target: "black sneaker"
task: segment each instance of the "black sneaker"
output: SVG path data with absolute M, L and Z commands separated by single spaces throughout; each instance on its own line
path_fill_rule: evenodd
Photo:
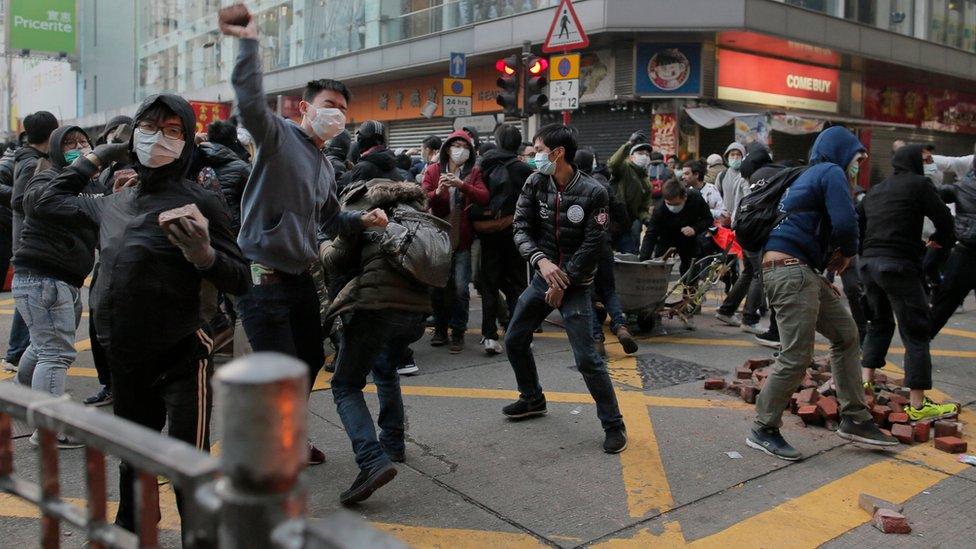
M 100 407 L 109 405 L 113 403 L 113 396 L 110 388 L 103 386 L 99 392 L 85 399 L 82 403 L 88 406 L 93 406 Z
M 779 339 L 779 334 L 768 330 L 766 332 L 754 336 L 757 343 L 763 346 L 779 350 L 781 346 Z
M 311 466 L 320 465 L 326 461 L 326 457 L 323 451 L 318 448 L 309 440 L 308 443 L 309 452 L 308 465 Z
M 435 331 L 433 335 L 430 340 L 430 345 L 433 347 L 438 347 L 443 346 L 447 344 L 448 338 L 446 331 Z
M 390 463 L 385 465 L 371 471 L 361 471 L 350 488 L 340 494 L 340 502 L 344 505 L 349 505 L 361 502 L 367 499 L 378 489 L 391 481 L 397 475 L 397 469 Z
M 449 354 L 459 354 L 464 350 L 465 346 L 464 333 L 454 332 L 451 337 L 450 341 Z
M 396 463 L 403 463 L 405 460 L 405 450 L 395 451 L 391 450 L 385 445 L 381 442 L 380 444 L 381 448 L 391 460 Z
M 625 353 L 629 355 L 636 353 L 638 350 L 638 345 L 634 339 L 627 326 L 621 325 L 617 329 L 615 334 L 620 342 Z
M 802 459 L 802 454 L 785 441 L 780 433 L 779 429 L 769 429 L 771 428 L 757 429 L 753 428 L 746 440 L 747 445 L 778 458 L 790 461 L 796 461 Z
M 625 450 L 627 446 L 627 442 L 626 429 L 623 427 L 622 427 L 606 431 L 605 440 L 603 444 L 603 448 L 606 453 L 613 454 L 619 453 Z
M 546 402 L 544 396 L 541 396 L 537 399 L 532 401 L 522 398 L 520 398 L 515 402 L 504 407 L 502 411 L 505 416 L 512 419 L 518 419 L 544 415 L 547 413 Z
M 896 446 L 900 443 L 895 437 L 882 433 L 875 423 L 871 420 L 866 420 L 860 423 L 855 422 L 845 416 L 836 432 L 837 435 L 844 439 L 865 444 L 877 446 Z

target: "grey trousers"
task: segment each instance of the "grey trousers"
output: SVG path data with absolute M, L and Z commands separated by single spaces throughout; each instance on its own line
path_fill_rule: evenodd
M 871 419 L 862 388 L 857 327 L 850 313 L 828 282 L 806 265 L 766 268 L 761 276 L 770 305 L 776 314 L 782 347 L 779 357 L 756 402 L 756 428 L 779 428 L 790 397 L 796 391 L 813 359 L 815 335 L 818 331 L 830 341 L 830 359 L 841 415 L 857 422 Z

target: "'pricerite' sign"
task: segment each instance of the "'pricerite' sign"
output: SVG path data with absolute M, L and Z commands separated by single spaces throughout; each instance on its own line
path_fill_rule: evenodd
M 9 9 L 7 20 L 8 49 L 13 50 L 28 50 L 55 54 L 64 53 L 70 56 L 76 54 L 77 26 L 76 21 L 77 15 L 76 0 L 8 0 Z

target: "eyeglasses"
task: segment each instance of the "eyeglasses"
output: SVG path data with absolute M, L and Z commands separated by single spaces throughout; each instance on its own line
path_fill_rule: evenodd
M 67 139 L 62 142 L 62 146 L 70 149 L 79 148 L 85 148 L 90 146 L 88 140 L 84 138 L 79 138 L 75 139 Z
M 161 131 L 166 138 L 181 140 L 184 138 L 184 133 L 182 128 L 175 126 L 168 126 L 160 127 L 156 124 L 150 121 L 142 121 L 137 124 L 137 129 L 143 133 L 150 135 L 156 134 L 157 132 Z

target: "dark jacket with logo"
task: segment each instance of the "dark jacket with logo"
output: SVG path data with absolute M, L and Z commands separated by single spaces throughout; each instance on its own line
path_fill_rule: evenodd
M 241 203 L 243 192 L 250 174 L 250 165 L 239 157 L 234 151 L 227 147 L 216 143 L 204 142 L 197 148 L 203 159 L 203 164 L 212 168 L 216 174 L 221 190 L 229 208 L 232 218 L 232 229 L 235 235 L 240 232 L 241 212 Z
M 937 229 L 930 239 L 946 248 L 951 247 L 955 241 L 952 216 L 933 185 L 923 174 L 922 145 L 906 145 L 895 152 L 892 159 L 893 175 L 872 187 L 858 206 L 859 222 L 862 229 L 862 256 L 905 259 L 914 262 L 920 262 L 925 249 L 921 237 L 924 217 L 930 218 Z
M 13 262 L 18 271 L 54 278 L 80 288 L 94 265 L 94 251 L 98 236 L 98 226 L 91 220 L 72 216 L 62 217 L 61 212 L 35 209 L 35 204 L 56 177 L 67 167 L 63 153 L 50 154 L 51 167 L 35 175 L 24 192 L 22 206 L 25 214 L 21 232 L 21 244 L 14 256 Z M 68 132 L 84 130 L 76 126 L 64 126 L 51 133 L 50 143 L 52 151 L 62 151 L 62 140 Z M 91 191 L 92 184 L 89 180 L 85 186 L 87 191 Z
M 130 359 L 137 362 L 152 353 L 166 351 L 201 328 L 200 307 L 200 282 L 207 280 L 221 291 L 236 295 L 246 293 L 249 283 L 248 266 L 232 235 L 230 214 L 220 197 L 187 180 L 192 147 L 186 145 L 179 159 L 168 165 L 152 169 L 136 164 L 140 180 L 138 185 L 101 198 L 79 195 L 96 168 L 84 157 L 64 169 L 37 201 L 33 208 L 44 215 L 91 223 L 99 227 L 100 272 L 92 292 L 94 319 L 99 340 L 112 356 L 124 362 Z M 169 240 L 158 223 L 159 213 L 194 202 L 208 220 L 211 244 L 216 251 L 216 260 L 210 268 L 199 271 Z M 185 135 L 192 136 L 195 124 L 193 111 L 185 101 L 174 95 L 162 94 L 147 98 L 139 108 L 136 118 L 159 101 L 181 117 Z M 141 372 L 151 380 L 163 375 L 174 376 L 190 373 L 171 371 Z M 186 357 L 173 357 L 173 365 L 187 365 Z
M 592 281 L 605 240 L 605 235 L 609 222 L 609 206 L 608 191 L 596 181 L 577 170 L 572 179 L 563 190 L 559 190 L 555 181 L 551 176 L 535 173 L 525 183 L 518 201 L 514 219 L 515 240 L 520 253 L 533 267 L 537 268 L 539 260 L 546 258 L 555 263 L 569 276 L 572 285 L 589 285 Z

